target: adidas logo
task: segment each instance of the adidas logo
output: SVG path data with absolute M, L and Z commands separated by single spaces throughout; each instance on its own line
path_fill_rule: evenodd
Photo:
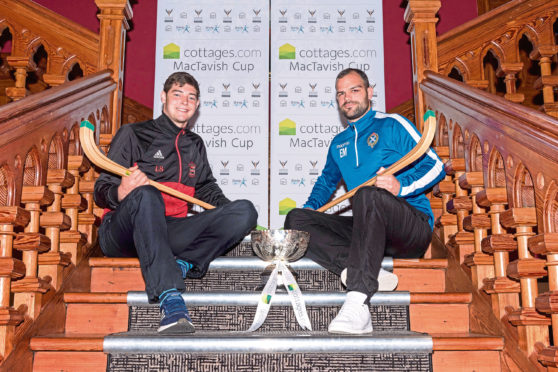
M 160 159 L 165 159 L 161 151 L 162 150 L 158 150 L 154 155 L 153 158 Z

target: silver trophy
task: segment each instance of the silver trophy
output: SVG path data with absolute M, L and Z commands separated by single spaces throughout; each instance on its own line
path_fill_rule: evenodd
M 303 257 L 306 252 L 310 236 L 307 232 L 295 230 L 272 230 L 259 230 L 251 232 L 251 236 L 252 248 L 256 255 L 263 260 L 270 263 L 261 275 L 262 286 L 257 289 L 263 288 L 275 266 L 274 262 L 278 261 L 282 261 L 286 264 L 289 262 L 293 262 Z M 287 267 L 296 279 L 298 276 L 295 271 L 287 265 Z
M 302 293 L 296 280 L 297 275 L 288 264 L 301 258 L 305 254 L 310 237 L 309 233 L 295 230 L 263 230 L 251 232 L 252 247 L 256 255 L 269 264 L 261 275 L 262 285 L 255 316 L 251 326 L 247 332 L 252 332 L 258 329 L 265 321 L 274 296 L 277 289 L 286 291 L 290 299 L 298 324 L 305 330 L 312 330 Z

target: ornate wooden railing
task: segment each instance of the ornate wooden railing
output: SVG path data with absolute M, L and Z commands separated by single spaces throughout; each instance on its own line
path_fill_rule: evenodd
M 0 355 L 4 359 L 17 341 L 17 329 L 27 327 L 37 318 L 45 304 L 61 286 L 65 276 L 94 242 L 98 218 L 93 213 L 92 195 L 94 178 L 94 171 L 82 152 L 79 141 L 79 123 L 86 118 L 97 126 L 96 140 L 113 132 L 109 114 L 112 97 L 117 85 L 112 79 L 111 72 L 107 70 L 31 96 L 0 108 L 0 207 Z
M 421 117 L 424 103 L 421 93 L 417 88 L 417 82 L 422 82 L 424 70 L 436 71 L 497 95 L 501 95 L 513 102 L 520 103 L 537 109 L 542 108 L 547 114 L 558 117 L 558 105 L 555 98 L 555 90 L 558 86 L 558 77 L 554 74 L 557 49 L 555 31 L 557 27 L 558 7 L 558 0 L 513 0 L 436 38 L 436 15 L 441 5 L 440 0 L 410 0 L 406 9 L 405 18 L 411 34 L 417 117 Z
M 100 21 L 100 33 L 96 34 L 73 22 L 29 0 L 0 0 L 0 35 L 7 28 L 11 36 L 12 45 L 10 54 L 6 59 L 8 64 L 15 72 L 15 86 L 6 88 L 6 94 L 13 102 L 29 95 L 26 83 L 28 71 L 36 71 L 37 67 L 34 58 L 39 48 L 44 50 L 46 61 L 46 68 L 41 73 L 41 81 L 49 88 L 69 81 L 71 75 L 78 65 L 84 77 L 107 68 L 111 70 L 111 76 L 118 85 L 118 89 L 114 91 L 110 108 L 111 123 L 120 123 L 123 79 L 124 57 L 126 32 L 129 28 L 128 21 L 132 16 L 131 8 L 128 0 L 94 0 L 100 11 L 98 17 Z M 115 125 L 114 132 L 119 128 Z
M 489 295 L 495 315 L 516 330 L 520 348 L 529 356 L 547 366 L 558 367 L 556 349 L 549 342 L 549 325 L 554 339 L 558 341 L 558 309 L 554 305 L 558 296 L 558 278 L 556 270 L 558 246 L 558 121 L 540 112 L 518 105 L 433 72 L 426 72 L 421 87 L 427 107 L 438 114 L 438 131 L 435 146 L 449 149 L 449 160 L 445 163 L 449 178 L 438 185 L 434 193 L 445 198 L 443 215 L 436 221 L 447 247 L 470 272 L 471 280 L 479 290 Z M 548 280 L 549 292 L 539 293 L 539 278 Z
M 558 308 L 554 304 L 558 295 L 558 237 L 558 181 L 558 121 L 549 115 L 558 116 L 554 95 L 558 80 L 551 69 L 557 54 L 555 32 L 557 26 L 558 0 L 513 0 L 441 36 L 436 38 L 436 15 L 442 3 L 435 0 L 410 0 L 405 14 L 411 36 L 416 112 L 419 118 L 427 108 L 437 111 L 439 126 L 435 146 L 445 157 L 447 178 L 436 187 L 434 203 L 441 204 L 441 214 L 437 222 L 439 236 L 449 253 L 468 274 L 469 285 L 476 294 L 477 303 L 489 301 L 496 320 L 502 328 L 482 329 L 489 321 L 478 321 L 472 331 L 505 334 L 509 345 L 516 343 L 535 368 L 558 368 L 558 349 L 552 345 L 558 338 Z M 542 97 L 542 112 L 532 99 L 536 94 L 528 92 L 530 83 Z M 532 71 L 531 60 L 538 62 L 539 70 Z M 505 86 L 500 92 L 496 86 L 498 78 Z M 476 311 L 475 316 L 487 318 L 486 314 Z M 507 346 L 506 352 L 513 354 L 513 347 Z

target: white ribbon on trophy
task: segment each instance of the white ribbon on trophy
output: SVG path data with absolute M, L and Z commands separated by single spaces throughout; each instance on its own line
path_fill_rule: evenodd
M 309 318 L 306 309 L 306 305 L 299 287 L 294 277 L 286 265 L 282 260 L 277 260 L 273 262 L 275 266 L 263 290 L 259 300 L 255 316 L 251 326 L 246 332 L 252 332 L 257 330 L 264 322 L 267 317 L 271 304 L 272 299 L 275 294 L 277 288 L 279 272 L 281 272 L 282 280 L 288 294 L 297 320 L 300 326 L 305 330 L 312 330 Z

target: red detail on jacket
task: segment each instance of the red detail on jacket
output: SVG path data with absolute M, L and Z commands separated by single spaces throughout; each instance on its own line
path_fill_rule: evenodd
M 183 200 L 162 192 L 161 194 L 163 198 L 165 205 L 165 215 L 171 217 L 186 217 L 188 212 L 188 203 Z M 184 185 L 180 183 L 174 182 L 159 182 L 162 184 L 172 188 L 183 193 L 193 197 L 195 190 L 193 187 Z

